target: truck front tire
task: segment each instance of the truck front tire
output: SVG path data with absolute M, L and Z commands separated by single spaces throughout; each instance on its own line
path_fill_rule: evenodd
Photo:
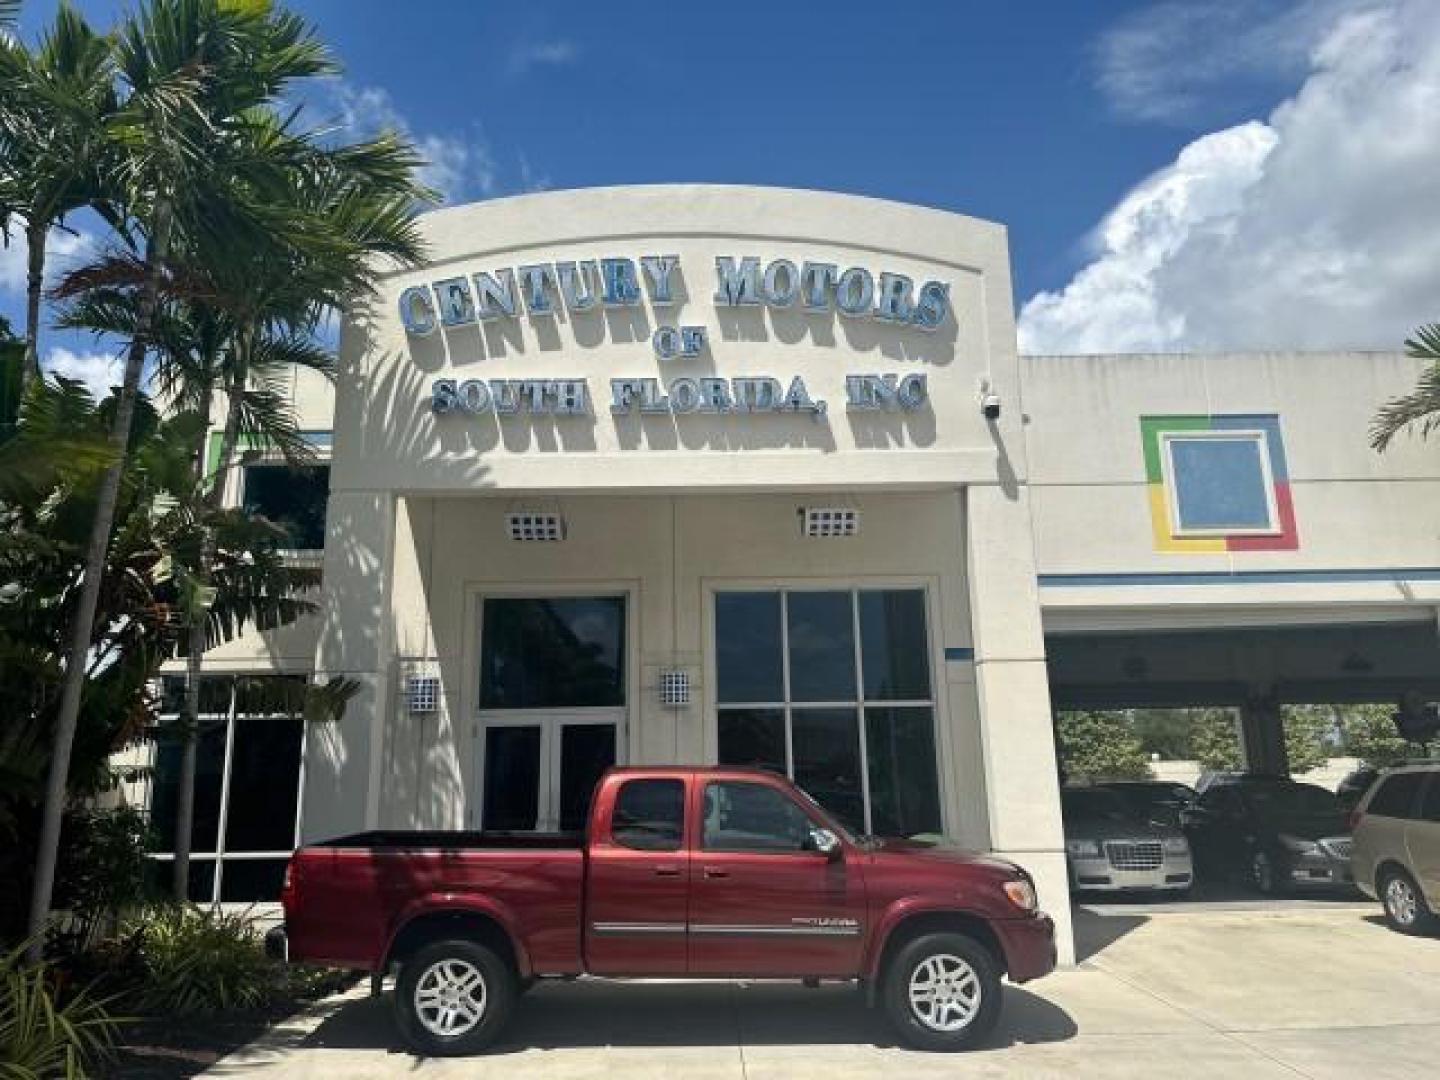
M 943 932 L 922 935 L 900 948 L 883 974 L 882 1000 L 889 1019 L 901 1041 L 914 1048 L 932 1051 L 960 1051 L 977 1046 L 989 1035 L 999 1017 L 1002 991 L 998 966 L 989 949 L 972 938 L 959 933 Z
M 489 948 L 472 940 L 450 939 L 423 945 L 404 962 L 396 982 L 395 999 L 399 1029 L 405 1042 L 418 1054 L 430 1056 L 461 1056 L 479 1052 L 493 1043 L 507 1022 L 517 996 L 515 975 L 505 961 Z

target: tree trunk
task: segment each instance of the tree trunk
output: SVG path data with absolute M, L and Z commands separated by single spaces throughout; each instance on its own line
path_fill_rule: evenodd
M 206 616 L 201 612 L 193 617 L 188 627 L 185 694 L 180 720 L 180 735 L 182 746 L 177 796 L 172 889 L 175 899 L 182 902 L 188 899 L 189 871 L 197 764 L 201 685 L 201 671 L 205 642 Z M 209 425 L 214 375 L 206 370 L 198 410 L 205 421 L 199 432 L 195 456 L 195 489 L 202 532 L 201 551 L 195 573 L 198 586 L 203 590 L 208 584 L 208 566 L 207 551 L 210 533 L 204 522 L 204 511 L 208 501 L 204 496 L 206 460 L 205 447 L 209 437 Z
M 174 848 L 173 889 L 177 899 L 185 899 L 187 895 L 198 747 L 198 727 L 201 661 L 204 649 L 205 623 L 202 618 L 189 626 L 185 718 L 178 797 Z M 216 474 L 208 491 L 201 498 L 202 517 L 220 508 L 223 499 L 228 465 L 234 453 L 240 419 L 242 379 L 237 389 L 235 379 L 227 381 L 228 405 Z M 202 542 L 196 574 L 201 588 L 208 587 L 215 553 L 214 531 L 203 525 Z M 204 469 L 203 454 L 198 468 Z
M 62 821 L 68 787 L 68 772 L 87 671 L 87 660 L 137 396 L 169 244 L 169 207 L 163 201 L 156 206 L 147 278 L 135 335 L 128 350 L 121 393 L 110 437 L 117 452 L 116 462 L 103 475 L 87 551 L 80 598 L 73 620 L 59 713 L 57 719 L 49 767 L 29 917 L 26 959 L 33 963 L 43 958 L 44 936 L 49 919 Z
M 34 379 L 39 378 L 38 346 L 39 324 L 45 260 L 45 244 L 48 233 L 48 225 L 27 222 L 26 235 L 28 259 L 26 317 L 25 332 L 25 349 L 21 370 L 21 401 L 23 401 Z

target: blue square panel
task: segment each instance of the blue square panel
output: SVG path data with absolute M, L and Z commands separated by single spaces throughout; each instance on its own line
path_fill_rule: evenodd
M 1253 436 L 1231 437 L 1171 437 L 1168 441 L 1173 470 L 1172 478 L 1181 531 L 1268 530 L 1273 527 L 1262 455 L 1265 451 L 1263 439 Z

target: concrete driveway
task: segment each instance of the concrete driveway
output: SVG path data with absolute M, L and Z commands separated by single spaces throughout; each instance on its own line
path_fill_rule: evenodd
M 855 990 L 839 986 L 811 990 L 784 984 L 689 985 L 585 983 L 540 985 L 522 1000 L 504 1046 L 485 1057 L 421 1061 L 398 1047 L 387 996 L 371 1000 L 361 988 L 321 1004 L 211 1068 L 205 1076 L 317 1077 L 512 1077 L 521 1074 L 533 1080 L 630 1075 L 699 1078 L 824 1077 L 925 1076 L 1126 1077 L 1366 1077 L 1371 1080 L 1433 1076 L 1440 1039 L 1440 940 L 1406 938 L 1386 930 L 1370 905 L 1311 906 L 1292 904 L 1245 910 L 1083 909 L 1076 911 L 1083 964 L 1022 988 L 1008 987 L 1005 1015 L 992 1047 L 963 1055 L 933 1055 L 897 1048 L 880 1018 L 867 1012 Z

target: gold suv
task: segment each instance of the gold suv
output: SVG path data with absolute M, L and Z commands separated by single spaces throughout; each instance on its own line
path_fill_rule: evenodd
M 1394 768 L 1382 774 L 1363 797 L 1354 812 L 1352 866 L 1356 883 L 1368 895 L 1381 901 L 1389 926 L 1403 933 L 1421 933 L 1436 926 L 1436 912 L 1440 910 L 1440 762 Z

